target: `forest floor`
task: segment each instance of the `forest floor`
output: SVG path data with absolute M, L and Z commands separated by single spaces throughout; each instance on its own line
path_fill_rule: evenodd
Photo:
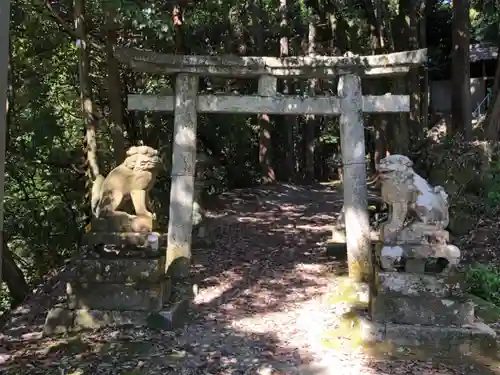
M 50 374 L 79 375 L 119 374 L 128 375 L 151 374 L 241 374 L 380 375 L 391 374 L 446 375 L 456 374 L 481 375 L 500 374 L 500 368 L 470 362 L 447 364 L 432 358 L 427 359 L 378 357 L 359 350 L 350 350 L 348 344 L 326 345 L 325 333 L 338 323 L 340 310 L 327 299 L 335 280 L 345 275 L 345 262 L 326 256 L 326 242 L 330 234 L 330 227 L 342 205 L 341 193 L 333 186 L 300 187 L 287 185 L 232 192 L 224 196 L 209 229 L 214 242 L 210 247 L 193 249 L 193 264 L 195 276 L 201 289 L 195 300 L 192 319 L 186 327 L 171 332 L 138 328 L 108 329 L 56 338 L 41 338 L 39 332 L 48 308 L 47 295 L 58 287 L 42 288 L 18 310 L 0 338 L 0 374 Z

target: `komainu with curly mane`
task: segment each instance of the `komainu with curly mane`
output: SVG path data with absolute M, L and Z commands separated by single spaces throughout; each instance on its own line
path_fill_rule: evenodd
M 449 234 L 446 229 L 449 223 L 448 196 L 441 186 L 433 187 L 413 170 L 413 162 L 407 157 L 403 155 L 390 155 L 381 160 L 378 167 L 381 184 L 381 194 L 383 199 L 390 207 L 388 221 L 381 226 L 381 235 L 384 245 L 381 251 L 381 260 L 384 264 L 383 269 L 393 269 L 392 265 L 395 259 L 408 259 L 445 258 L 450 266 L 458 264 L 460 257 L 460 251 L 456 246 L 448 244 Z
M 378 168 L 382 185 L 381 193 L 383 198 L 391 207 L 391 212 L 389 221 L 386 225 L 386 229 L 391 232 L 397 232 L 401 230 L 408 219 L 412 219 L 420 224 L 434 228 L 443 230 L 448 226 L 449 218 L 447 195 L 443 188 L 440 186 L 433 187 L 424 179 L 413 170 L 413 162 L 407 157 L 403 155 L 391 155 L 381 160 Z
M 126 153 L 127 156 L 123 163 L 118 166 L 111 171 L 106 178 L 100 175 L 95 179 L 92 189 L 92 198 L 91 205 L 94 216 L 98 219 L 122 215 L 129 216 L 124 212 L 118 211 L 125 197 L 130 196 L 137 216 L 152 218 L 154 214 L 148 209 L 149 193 L 154 185 L 158 171 L 161 166 L 161 159 L 158 154 L 158 151 L 148 146 L 133 146 Z

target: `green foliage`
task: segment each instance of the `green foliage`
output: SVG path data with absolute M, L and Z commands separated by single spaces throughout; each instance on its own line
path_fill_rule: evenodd
M 498 1 L 488 0 L 475 0 L 471 2 L 471 21 L 472 35 L 473 39 L 482 42 L 487 42 L 498 43 L 498 36 L 500 32 L 500 6 Z
M 466 280 L 468 291 L 473 294 L 495 304 L 495 305 L 500 306 L 500 269 L 492 266 L 479 264 L 475 264 L 468 268 L 466 274 Z
M 487 206 L 490 213 L 494 214 L 498 212 L 500 205 L 500 161 L 496 161 L 491 164 L 491 167 L 489 173 L 489 181 L 487 195 Z

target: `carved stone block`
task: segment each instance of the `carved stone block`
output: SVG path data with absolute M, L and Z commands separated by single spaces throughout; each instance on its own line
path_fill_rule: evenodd
M 88 309 L 105 310 L 130 311 L 160 311 L 165 302 L 164 299 L 166 285 L 167 281 L 163 282 L 145 282 L 134 284 L 81 283 L 70 285 L 68 292 L 68 306 L 72 309 L 84 308 Z
M 407 324 L 430 325 L 455 326 L 460 326 L 474 323 L 474 305 L 470 302 L 453 298 L 438 298 L 408 297 L 400 296 L 396 298 L 387 298 L 386 296 L 373 298 L 372 303 L 372 319 L 377 322 L 388 323 Z
M 98 258 L 90 259 L 84 259 L 78 262 L 78 266 L 76 270 L 77 279 L 81 282 L 86 283 L 128 283 L 155 282 L 159 282 L 164 278 L 165 256 L 155 258 L 107 259 Z
M 437 275 L 415 274 L 404 272 L 395 273 L 393 272 L 380 272 L 377 274 L 376 289 L 378 295 L 396 298 L 400 296 L 430 298 L 440 298 L 459 297 L 463 296 L 463 288 L 462 281 L 458 276 L 452 275 Z
M 120 213 L 118 214 L 111 214 L 103 218 L 93 218 L 91 222 L 91 227 L 93 232 L 104 232 L 108 233 L 123 232 L 136 232 L 147 233 L 152 232 L 155 225 L 153 217 L 131 215 L 124 213 Z

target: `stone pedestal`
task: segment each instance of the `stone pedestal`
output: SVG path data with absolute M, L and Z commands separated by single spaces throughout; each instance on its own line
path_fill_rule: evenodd
M 382 198 L 391 208 L 388 220 L 381 225 L 377 267 L 370 297 L 371 322 L 366 322 L 365 339 L 374 342 L 385 342 L 394 346 L 413 347 L 433 355 L 459 355 L 479 352 L 483 354 L 496 352 L 496 334 L 492 329 L 476 320 L 473 304 L 465 298 L 457 269 L 461 256 L 460 250 L 449 242 L 449 233 L 446 229 L 449 223 L 448 197 L 442 186 L 433 187 L 413 170 L 413 162 L 404 155 L 390 155 L 381 160 L 378 169 L 382 185 L 381 192 Z
M 163 328 L 173 327 L 186 316 L 192 291 L 192 287 L 189 280 L 180 280 L 175 277 L 174 272 L 165 272 L 165 266 L 167 234 L 156 234 L 158 245 L 156 250 L 147 240 L 148 233 L 88 233 L 84 240 L 88 247 L 84 255 L 76 263 L 74 278 L 66 283 L 66 297 L 64 302 L 54 307 L 48 314 L 44 328 L 44 334 L 62 333 L 84 329 L 94 329 L 106 326 L 135 325 L 145 325 Z
M 492 353 L 496 352 L 496 336 L 494 331 L 483 323 L 476 321 L 474 313 L 474 304 L 464 298 L 459 280 L 453 276 L 437 274 L 415 274 L 403 272 L 379 272 L 370 300 L 371 322 L 366 321 L 364 334 L 367 341 L 388 343 L 395 346 L 414 347 L 436 354 L 468 355 L 475 352 Z

